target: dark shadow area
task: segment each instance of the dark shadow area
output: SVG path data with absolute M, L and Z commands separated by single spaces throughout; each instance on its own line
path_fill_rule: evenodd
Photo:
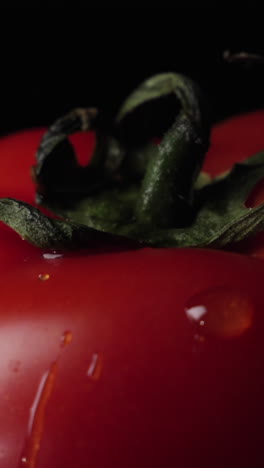
M 4 134 L 23 128 L 50 124 L 53 120 L 77 106 L 95 106 L 114 114 L 123 100 L 141 81 L 156 73 L 171 71 L 187 74 L 200 85 L 209 102 L 213 122 L 232 114 L 264 106 L 264 65 L 253 65 L 245 68 L 240 64 L 228 64 L 223 59 L 224 50 L 264 53 L 262 30 L 257 23 L 262 14 L 259 9 L 248 8 L 228 10 L 224 7 L 206 8 L 166 8 L 162 7 L 106 8 L 65 8 L 58 2 L 59 8 L 49 8 L 49 3 L 41 2 L 42 8 L 27 8 L 1 9 L 1 24 L 6 26 L 1 45 L 0 105 L 0 133 Z

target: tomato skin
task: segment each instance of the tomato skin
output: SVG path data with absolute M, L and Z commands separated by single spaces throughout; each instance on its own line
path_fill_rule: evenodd
M 263 466 L 262 435 L 264 377 L 263 372 L 263 317 L 264 299 L 262 290 L 264 263 L 260 260 L 232 253 L 194 249 L 156 249 L 122 250 L 110 246 L 50 259 L 44 258 L 44 253 L 26 243 L 7 227 L 0 225 L 0 255 L 2 270 L 0 289 L 1 304 L 0 321 L 0 415 L 0 468 L 24 467 L 35 468 L 57 467 L 72 468 L 166 467 L 216 467 Z M 224 339 L 199 329 L 186 317 L 186 306 L 193 297 L 202 292 L 218 288 L 225 293 L 230 287 L 248 298 L 254 310 L 252 326 L 238 338 Z M 33 184 L 23 178 L 34 161 L 34 154 L 43 129 L 10 136 L 0 142 L 0 154 L 3 180 L 1 194 L 34 202 Z M 25 151 L 23 155 L 23 169 L 8 179 L 14 164 L 9 155 L 21 154 L 21 146 Z M 93 137 L 85 136 L 77 140 L 80 153 L 84 143 L 93 144 Z M 39 387 L 46 375 L 51 385 Z M 219 171 L 219 166 L 211 160 L 211 171 Z M 239 152 L 238 159 L 248 156 Z
M 264 391 L 264 381 L 260 370 L 263 365 L 261 351 L 264 301 L 261 289 L 264 266 L 262 262 L 233 254 L 198 250 L 158 250 L 144 249 L 140 251 L 93 253 L 89 252 L 77 258 L 71 255 L 50 262 L 42 258 L 39 252 L 33 251 L 27 261 L 7 270 L 1 282 L 2 313 L 0 318 L 1 348 L 1 388 L 2 442 L 7 451 L 1 467 L 17 466 L 26 442 L 30 413 L 42 377 L 55 360 L 58 366 L 54 386 L 44 412 L 44 424 L 36 466 L 42 468 L 47 466 L 84 467 L 91 463 L 93 467 L 145 466 L 150 463 L 156 466 L 191 466 L 195 458 L 197 466 L 223 466 L 223 456 L 235 462 L 247 456 L 242 448 L 233 452 L 234 447 L 244 439 L 248 442 L 241 447 L 253 448 L 257 437 L 251 429 L 256 422 L 256 414 L 251 412 L 255 393 Z M 229 287 L 230 283 L 236 289 L 247 292 L 257 312 L 251 329 L 239 338 L 225 341 L 208 336 L 197 350 L 195 340 L 196 331 L 186 318 L 185 307 L 190 297 L 203 290 L 216 286 Z M 87 375 L 94 353 L 101 357 L 102 367 L 97 378 L 91 380 Z M 71 332 L 73 341 L 61 349 L 61 339 L 66 330 Z M 50 277 L 47 281 L 38 280 L 39 273 L 49 273 Z M 12 370 L 12 364 L 20 361 L 19 371 Z M 10 295 L 10 283 L 16 292 Z M 260 407 L 257 422 L 263 416 Z M 221 448 L 217 461 L 214 453 Z
M 264 110 L 258 110 L 231 117 L 224 121 L 217 124 L 212 128 L 211 141 L 210 147 L 205 160 L 203 170 L 214 176 L 229 169 L 235 163 L 253 155 L 258 152 L 264 150 Z
M 6 136 L 1 139 L 0 150 L 1 178 L 0 196 L 4 198 L 8 194 L 22 199 L 30 203 L 34 203 L 35 195 L 35 188 L 31 176 L 31 167 L 36 163 L 35 156 L 40 141 L 46 130 L 45 128 L 38 128 L 19 132 Z M 79 133 L 72 136 L 70 140 L 74 144 L 79 162 L 83 164 L 88 162 L 94 143 L 94 133 Z
M 229 169 L 235 163 L 243 160 L 259 152 L 264 150 L 264 110 L 258 110 L 231 117 L 224 121 L 219 123 L 212 128 L 211 141 L 210 147 L 204 163 L 203 170 L 214 176 Z M 264 232 L 260 233 L 236 246 L 235 251 L 243 253 L 264 259 Z M 249 206 L 254 207 L 264 202 L 264 181 L 261 181 L 253 191 L 246 204 Z

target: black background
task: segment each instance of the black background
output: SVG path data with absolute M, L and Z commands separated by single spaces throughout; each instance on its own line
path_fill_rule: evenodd
M 127 94 L 144 79 L 155 73 L 173 71 L 187 74 L 199 83 L 210 102 L 213 122 L 230 115 L 264 106 L 264 64 L 245 67 L 225 63 L 222 57 L 224 50 L 264 53 L 264 38 L 261 9 L 255 8 L 236 8 L 230 11 L 229 6 L 211 7 L 127 7 L 75 8 L 71 7 L 49 8 L 43 1 L 41 8 L 24 8 L 2 9 L 0 21 L 2 36 L 0 47 L 1 59 L 0 88 L 0 133 L 4 134 L 23 128 L 50 124 L 56 118 L 76 106 L 97 106 L 102 109 L 116 110 Z

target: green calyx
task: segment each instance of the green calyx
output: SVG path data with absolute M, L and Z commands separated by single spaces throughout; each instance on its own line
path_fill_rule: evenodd
M 43 215 L 38 209 L 23 202 L 8 198 L 0 199 L 0 219 L 33 244 L 41 248 L 62 248 L 73 249 L 87 247 L 95 240 L 110 239 L 120 242 L 125 239 L 131 239 L 139 244 L 162 247 L 203 247 L 224 248 L 264 228 L 264 205 L 250 210 L 244 204 L 255 184 L 264 177 L 264 152 L 236 165 L 229 173 L 212 180 L 200 170 L 209 144 L 208 113 L 199 89 L 191 80 L 181 75 L 168 73 L 155 76 L 142 84 L 127 98 L 113 123 L 107 125 L 95 109 L 77 109 L 55 122 L 44 136 L 37 153 L 34 175 L 37 186 L 36 202 L 60 217 L 55 219 Z M 73 147 L 68 138 L 74 132 L 96 130 L 96 147 L 90 163 L 85 167 L 79 166 Z M 169 127 L 159 144 L 155 144 L 152 137 L 157 135 L 141 131 L 156 114 L 162 126 L 167 116 L 166 110 L 169 100 L 174 100 L 174 118 L 170 119 Z

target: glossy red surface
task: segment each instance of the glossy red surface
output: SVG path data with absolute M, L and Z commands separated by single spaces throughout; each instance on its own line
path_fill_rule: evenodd
M 263 369 L 264 296 L 263 289 L 264 261 L 247 256 L 210 250 L 176 249 L 156 249 L 124 250 L 107 246 L 74 254 L 43 252 L 29 245 L 6 227 L 0 225 L 0 256 L 2 271 L 0 286 L 0 464 L 1 468 L 87 468 L 155 467 L 204 468 L 231 468 L 245 466 L 263 466 L 262 435 L 264 378 Z M 31 133 L 26 132 L 4 139 L 0 145 L 0 160 L 3 180 L 1 194 L 33 201 L 33 188 L 28 175 L 42 130 Z M 191 320 L 186 311 L 195 306 L 206 306 L 207 329 Z M 10 176 L 14 166 L 13 158 L 21 154 L 21 170 Z
M 209 251 L 177 250 L 146 250 L 125 252 L 87 252 L 79 256 L 66 256 L 53 260 L 45 260 L 36 249 L 26 249 L 24 255 L 5 266 L 1 282 L 0 344 L 1 354 L 1 433 L 2 467 L 18 467 L 20 459 L 27 459 L 29 467 L 85 467 L 89 464 L 96 468 L 130 466 L 193 466 L 222 466 L 226 457 L 230 459 L 228 466 L 239 466 L 238 462 L 257 460 L 261 452 L 250 454 L 260 436 L 255 428 L 262 422 L 263 363 L 263 317 L 264 299 L 262 289 L 264 265 L 261 261 L 232 254 Z M 204 334 L 204 340 L 197 340 L 197 329 L 186 317 L 186 306 L 192 298 L 205 291 L 220 285 L 223 298 L 231 286 L 248 297 L 253 319 L 240 336 L 227 340 L 217 336 L 217 330 Z M 49 280 L 40 281 L 39 273 L 49 274 Z M 14 252 L 17 245 L 24 242 L 14 238 Z M 71 335 L 62 348 L 66 332 Z M 214 307 L 219 310 L 217 300 Z
M 239 116 L 235 116 L 217 124 L 212 130 L 210 148 L 207 155 L 204 166 L 204 170 L 208 172 L 212 175 L 216 175 L 230 168 L 235 162 L 240 161 L 264 149 L 264 109 L 252 112 L 246 113 Z

